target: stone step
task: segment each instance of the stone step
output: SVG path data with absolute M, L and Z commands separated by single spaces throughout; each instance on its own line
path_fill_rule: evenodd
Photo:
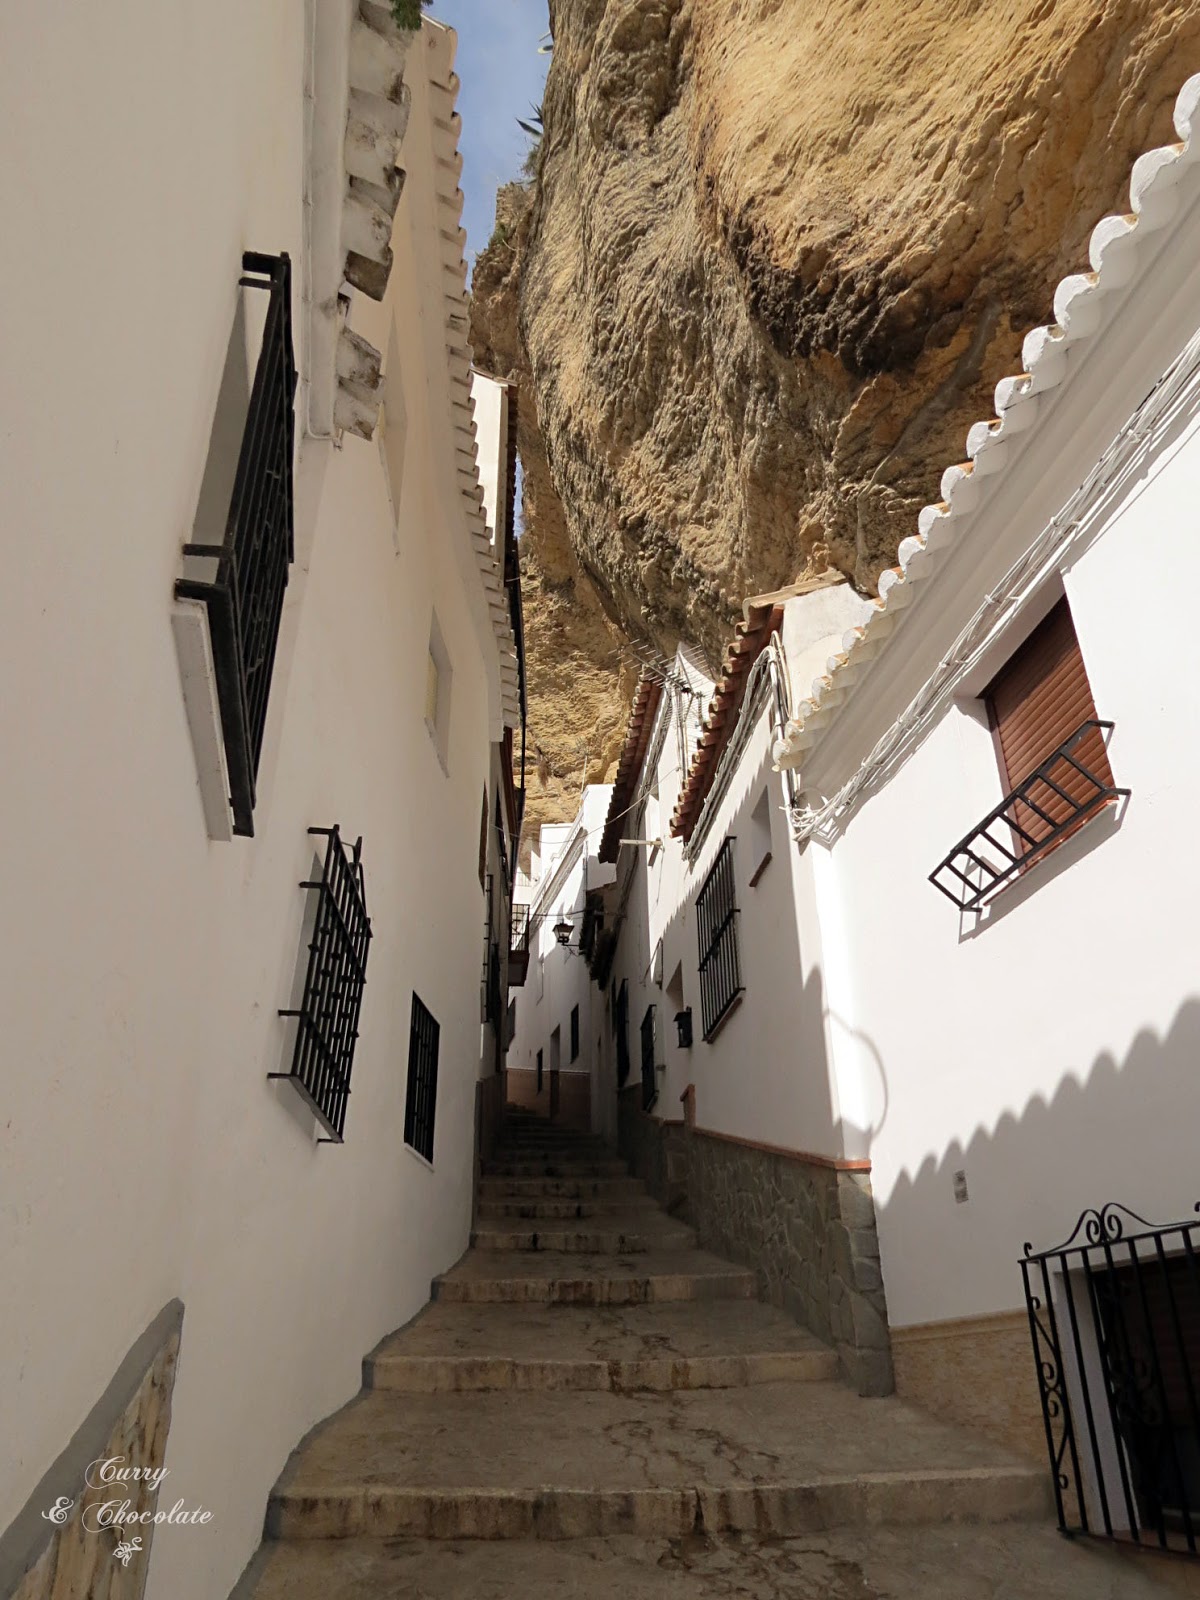
M 303 1540 L 348 1538 L 557 1539 L 627 1535 L 676 1537 L 739 1530 L 777 1538 L 876 1525 L 998 1521 L 1043 1515 L 1049 1507 L 1047 1471 L 893 1400 L 862 1400 L 839 1383 L 775 1383 L 742 1389 L 626 1394 L 577 1392 L 405 1395 L 369 1390 L 318 1430 L 295 1452 L 270 1500 L 266 1529 L 272 1537 Z
M 616 1255 L 647 1252 L 653 1249 L 686 1250 L 696 1246 L 696 1234 L 692 1228 L 667 1218 L 661 1211 L 646 1209 L 641 1214 L 617 1213 L 584 1226 L 577 1221 L 567 1225 L 542 1222 L 535 1224 L 506 1221 L 480 1221 L 471 1236 L 471 1247 L 490 1252 L 531 1252 L 536 1251 Z
M 544 1197 L 480 1199 L 477 1209 L 478 1221 L 496 1221 L 508 1219 L 519 1219 L 531 1221 L 598 1218 L 616 1214 L 647 1214 L 661 1217 L 662 1211 L 648 1195 L 627 1195 L 623 1192 L 612 1198 L 579 1199 Z
M 818 1539 L 771 1540 L 749 1535 L 695 1535 L 683 1541 L 621 1537 L 558 1542 L 523 1540 L 500 1543 L 369 1539 L 265 1544 L 235 1593 L 234 1600 L 397 1600 L 401 1595 L 431 1600 L 511 1600 L 515 1596 L 574 1600 L 724 1600 L 910 1600 L 1167 1600 L 1146 1559 L 1136 1569 L 1094 1542 L 1063 1540 L 1053 1528 L 1019 1523 L 1002 1526 L 902 1527 L 826 1532 Z
M 596 1309 L 514 1305 L 433 1304 L 381 1344 L 364 1363 L 365 1386 L 419 1394 L 493 1390 L 666 1390 L 743 1386 L 783 1379 L 814 1381 L 836 1376 L 837 1354 L 781 1311 L 754 1301 L 734 1300 Z
M 643 1181 L 629 1176 L 610 1178 L 484 1177 L 479 1181 L 480 1200 L 531 1198 L 614 1199 L 623 1196 L 646 1196 Z
M 554 1158 L 522 1160 L 489 1161 L 483 1165 L 482 1172 L 485 1177 L 569 1177 L 576 1178 L 629 1176 L 628 1164 L 617 1158 L 595 1159 L 580 1159 L 571 1157 L 559 1159 Z
M 655 1250 L 642 1255 L 612 1256 L 543 1252 L 513 1255 L 496 1252 L 469 1252 L 453 1269 L 433 1280 L 433 1299 L 450 1303 L 573 1305 L 627 1305 L 707 1299 L 752 1298 L 756 1289 L 754 1274 L 700 1250 L 670 1252 Z

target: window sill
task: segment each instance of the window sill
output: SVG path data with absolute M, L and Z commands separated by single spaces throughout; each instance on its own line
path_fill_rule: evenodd
M 422 1167 L 426 1169 L 431 1174 L 435 1172 L 434 1164 L 412 1146 L 406 1142 L 403 1145 L 404 1150 Z
M 703 1037 L 702 1042 L 709 1045 L 713 1044 L 724 1029 L 730 1019 L 740 1007 L 744 998 L 745 990 L 743 989 L 737 993 L 715 1025 L 711 1033 Z
M 1104 842 L 1119 829 L 1124 815 L 1124 796 L 1116 796 L 1107 800 L 1042 851 L 1002 887 L 975 913 L 963 913 L 964 925 L 960 934 L 960 942 L 975 937 L 1019 907 L 1049 881 L 1064 872 Z

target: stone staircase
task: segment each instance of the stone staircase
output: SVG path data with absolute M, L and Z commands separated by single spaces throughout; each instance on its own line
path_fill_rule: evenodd
M 352 1597 L 608 1596 L 616 1587 L 624 1600 L 741 1594 L 779 1600 L 1043 1600 L 1129 1600 L 1162 1592 L 1101 1556 L 1069 1549 L 1047 1527 L 1047 1473 L 895 1400 L 861 1399 L 836 1378 L 836 1355 L 781 1312 L 756 1301 L 754 1274 L 702 1251 L 691 1229 L 665 1215 L 601 1143 L 510 1109 L 502 1146 L 482 1179 L 470 1252 L 434 1283 L 432 1304 L 365 1359 L 363 1393 L 311 1434 L 293 1455 L 269 1501 L 265 1543 L 235 1592 L 239 1600 L 348 1600 Z

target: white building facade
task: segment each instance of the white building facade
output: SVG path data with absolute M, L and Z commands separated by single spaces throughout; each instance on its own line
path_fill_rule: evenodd
M 1117 1531 L 1200 1502 L 1200 1425 L 1191 1396 L 1200 1376 L 1196 1131 L 1200 1124 L 1195 738 L 1200 716 L 1200 643 L 1186 615 L 1200 485 L 1200 80 L 1189 80 L 1175 108 L 1179 142 L 1138 161 L 1128 214 L 1101 222 L 1092 236 L 1090 270 L 1062 282 L 1052 324 L 1026 339 L 1023 372 L 997 386 L 995 416 L 977 425 L 873 602 L 839 588 L 751 600 L 697 741 L 685 661 L 641 686 L 613 805 L 646 841 L 656 834 L 645 813 L 665 803 L 679 835 L 658 854 L 617 847 L 597 977 L 608 993 L 627 985 L 628 1087 L 609 1077 L 601 1097 L 619 1101 L 623 1143 L 661 1194 L 687 1205 L 705 1241 L 758 1266 L 764 1290 L 837 1344 L 846 1371 L 868 1393 L 890 1388 L 1028 1452 L 1064 1451 L 1063 1523 L 1076 1527 L 1081 1502 Z M 1162 1374 L 1144 1415 L 1130 1413 L 1120 1351 L 1136 1370 Z M 638 1028 L 650 1006 L 662 1008 L 664 1045 L 641 1079 Z M 690 1046 L 674 1019 L 690 1010 Z
M 31 12 L 6 19 L 0 97 L 6 168 L 0 505 L 10 538 L 0 623 L 5 834 L 17 842 L 5 898 L 6 1107 L 0 1122 L 0 1255 L 5 1448 L 0 1465 L 0 1593 L 71 1595 L 67 1566 L 111 1561 L 111 1537 L 79 1530 L 86 1461 L 121 1448 L 171 1475 L 162 1496 L 210 1511 L 206 1524 L 156 1529 L 139 1557 L 152 1599 L 205 1600 L 228 1593 L 259 1540 L 268 1491 L 302 1433 L 358 1390 L 363 1353 L 414 1313 L 468 1242 L 479 1121 L 499 1111 L 502 1077 L 478 1010 L 486 880 L 520 829 L 511 759 L 520 742 L 521 690 L 511 587 L 480 479 L 466 319 L 453 34 L 432 22 L 406 36 L 385 7 L 340 0 L 180 9 L 133 1 L 70 21 Z M 60 175 L 78 168 L 82 137 L 90 177 L 65 208 Z M 480 427 L 500 457 L 482 476 L 502 480 L 506 434 Z M 42 1517 L 61 1497 L 76 1507 L 61 1526 Z
M 530 873 L 518 875 L 516 894 L 523 961 L 527 962 L 523 986 L 514 989 L 515 1026 L 507 1063 L 507 1100 L 569 1125 L 603 1132 L 600 1054 L 603 1048 L 602 1001 L 591 981 L 583 947 L 587 940 L 588 905 L 613 879 L 613 869 L 599 861 L 597 851 L 611 792 L 610 786 L 587 786 L 577 816 L 571 824 L 543 825 L 531 853 Z

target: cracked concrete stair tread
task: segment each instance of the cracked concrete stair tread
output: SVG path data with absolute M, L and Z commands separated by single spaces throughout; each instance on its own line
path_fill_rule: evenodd
M 367 1361 L 373 1386 L 448 1391 L 457 1388 L 586 1388 L 631 1387 L 675 1388 L 732 1385 L 790 1377 L 803 1380 L 830 1378 L 836 1373 L 836 1353 L 783 1313 L 752 1299 L 610 1307 L 551 1307 L 542 1305 L 433 1303 L 381 1345 Z
M 673 1300 L 718 1297 L 752 1297 L 756 1291 L 754 1275 L 698 1248 L 620 1254 L 557 1252 L 495 1252 L 470 1250 L 454 1267 L 434 1280 L 434 1298 L 449 1301 L 467 1299 L 535 1299 L 549 1298 L 614 1303 L 627 1298 Z
M 637 1212 L 614 1212 L 599 1218 L 555 1219 L 478 1219 L 470 1240 L 473 1246 L 484 1251 L 541 1249 L 548 1252 L 593 1253 L 628 1250 L 647 1251 L 652 1248 L 686 1250 L 695 1245 L 696 1235 L 693 1229 L 668 1217 L 659 1209 Z
M 750 1528 L 781 1535 L 863 1522 L 989 1519 L 1040 1514 L 1047 1502 L 1046 1472 L 964 1431 L 946 1426 L 895 1400 L 862 1400 L 840 1384 L 825 1382 L 669 1393 L 551 1392 L 409 1395 L 369 1390 L 315 1432 L 293 1457 L 272 1497 L 269 1526 L 278 1537 L 439 1535 L 445 1537 L 572 1537 L 613 1533 L 685 1533 L 701 1504 L 706 1528 Z
M 520 1595 L 588 1600 L 726 1600 L 733 1593 L 751 1600 L 1102 1600 L 1163 1600 L 1165 1592 L 1149 1575 L 1094 1545 L 1067 1542 L 1049 1527 L 1010 1525 L 883 1529 L 765 1540 L 749 1535 L 646 1539 L 618 1536 L 561 1542 L 505 1541 L 342 1540 L 265 1545 L 232 1600 L 396 1600 L 417 1595 L 426 1600 L 507 1600 Z

